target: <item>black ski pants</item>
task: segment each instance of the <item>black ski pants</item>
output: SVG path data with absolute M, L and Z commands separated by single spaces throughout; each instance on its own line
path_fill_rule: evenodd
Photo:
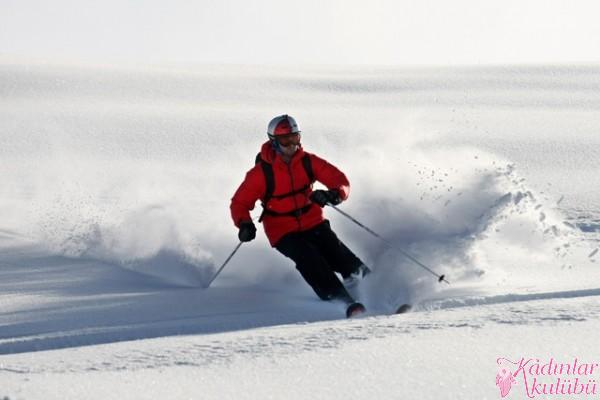
M 309 230 L 290 233 L 282 237 L 275 247 L 281 253 L 295 262 L 297 269 L 305 280 L 322 300 L 340 299 L 348 302 L 352 299 L 334 272 L 338 272 L 345 278 L 358 269 L 362 262 L 351 250 L 342 243 L 331 229 L 329 221 L 327 220 Z

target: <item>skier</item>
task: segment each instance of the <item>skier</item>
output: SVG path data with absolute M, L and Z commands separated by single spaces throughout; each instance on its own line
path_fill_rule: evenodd
M 230 207 L 233 222 L 239 229 L 238 237 L 243 243 L 255 239 L 256 228 L 249 214 L 257 200 L 261 199 L 263 209 L 260 219 L 271 246 L 295 262 L 296 268 L 321 300 L 341 300 L 349 306 L 346 313 L 349 317 L 365 311 L 364 306 L 354 300 L 347 290 L 355 285 L 369 270 L 359 258 L 341 242 L 331 228 L 328 220 L 324 219 L 322 207 L 328 204 L 337 205 L 348 198 L 349 190 L 349 180 L 339 169 L 318 156 L 304 151 L 300 143 L 301 133 L 295 120 L 290 115 L 282 115 L 271 119 L 267 132 L 269 140 L 263 144 L 254 167 L 248 171 L 245 178 L 233 196 Z M 312 190 L 314 181 L 322 182 L 329 190 Z M 334 273 L 340 273 L 344 281 L 344 285 Z

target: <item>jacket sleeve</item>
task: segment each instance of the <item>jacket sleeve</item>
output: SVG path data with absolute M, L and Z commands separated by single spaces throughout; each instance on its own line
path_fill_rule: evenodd
M 329 190 L 336 190 L 339 194 L 342 200 L 346 200 L 348 198 L 350 190 L 350 184 L 345 174 L 336 167 L 323 159 L 311 153 L 311 162 L 315 179 L 325 185 Z
M 256 201 L 263 197 L 266 187 L 265 180 L 259 165 L 257 165 L 249 171 L 247 173 L 244 180 L 239 186 L 231 200 L 230 209 L 233 221 L 236 227 L 239 227 L 241 221 L 247 221 L 251 220 L 250 211 L 254 209 Z

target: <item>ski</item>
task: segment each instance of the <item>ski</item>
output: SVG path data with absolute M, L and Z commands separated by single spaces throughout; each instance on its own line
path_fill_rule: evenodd
M 352 318 L 357 316 L 366 312 L 366 310 L 365 306 L 361 303 L 357 302 L 352 302 L 354 303 L 349 304 L 346 311 L 346 317 L 348 318 Z
M 395 314 L 401 314 L 409 312 L 412 308 L 412 305 L 408 304 L 403 304 L 399 306 L 394 313 Z

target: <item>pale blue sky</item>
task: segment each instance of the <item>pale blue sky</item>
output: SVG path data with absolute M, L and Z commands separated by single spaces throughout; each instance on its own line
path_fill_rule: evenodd
M 277 0 L 242 1 L 238 0 L 207 1 L 107 0 L 102 1 L 36 0 L 0 0 L 0 57 L 5 58 L 19 57 L 90 62 L 302 64 L 375 64 L 428 65 L 600 62 L 600 1 L 529 0 L 480 1 L 470 0 L 439 1 L 415 0 L 394 1 L 314 0 L 295 1 Z

